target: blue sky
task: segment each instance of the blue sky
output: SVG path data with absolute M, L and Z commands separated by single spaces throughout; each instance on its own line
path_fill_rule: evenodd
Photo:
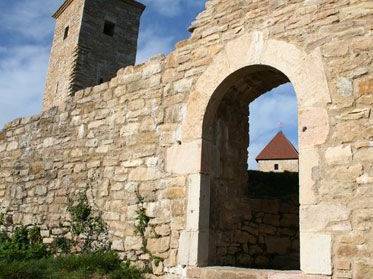
M 52 13 L 62 4 L 64 0 L 14 0 L 10 1 L 2 0 L 0 4 L 0 128 L 9 121 L 15 118 L 34 114 L 40 111 L 49 54 L 54 25 L 54 21 L 51 17 Z M 175 43 L 190 36 L 187 29 L 196 16 L 204 7 L 204 0 L 141 0 L 147 7 L 142 17 L 137 62 L 141 63 L 155 54 L 167 53 L 174 48 Z M 251 140 L 250 151 L 250 168 L 255 168 L 255 156 L 279 129 L 280 125 L 293 143 L 297 144 L 296 127 L 296 102 L 291 85 L 284 85 L 269 94 L 263 95 L 250 105 L 251 120 L 250 133 Z

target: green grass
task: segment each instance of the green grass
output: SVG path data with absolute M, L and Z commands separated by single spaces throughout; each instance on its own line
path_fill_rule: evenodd
M 110 251 L 100 251 L 88 252 L 80 254 L 70 254 L 54 257 L 46 245 L 42 243 L 42 239 L 40 235 L 40 229 L 36 227 L 29 228 L 23 227 L 18 227 L 11 236 L 4 232 L 0 232 L 0 279 L 100 279 L 143 279 L 143 272 L 127 263 L 123 263 L 116 252 Z M 64 246 L 65 242 L 61 241 L 60 245 Z
M 96 252 L 77 255 L 71 255 L 56 257 L 49 257 L 38 259 L 10 261 L 4 261 L 0 262 L 0 278 L 3 279 L 84 279 L 99 278 L 122 279 L 139 279 L 143 278 L 142 271 L 132 266 L 128 263 L 123 263 L 119 258 L 117 254 L 113 252 Z

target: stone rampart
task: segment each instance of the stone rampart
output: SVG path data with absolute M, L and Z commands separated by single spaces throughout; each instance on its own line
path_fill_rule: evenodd
M 210 161 L 201 150 L 209 150 L 203 138 L 207 122 L 214 121 L 214 114 L 206 114 L 207 104 L 214 105 L 232 86 L 242 91 L 249 88 L 254 97 L 285 81 L 267 69 L 262 73 L 255 65 L 265 64 L 278 69 L 293 82 L 298 97 L 300 132 L 300 242 L 301 270 L 308 274 L 322 274 L 336 278 L 368 279 L 373 277 L 372 259 L 373 249 L 372 220 L 373 210 L 372 125 L 373 85 L 372 62 L 372 4 L 366 0 L 291 1 L 273 0 L 264 2 L 240 0 L 234 1 L 210 0 L 190 28 L 194 31 L 189 40 L 178 43 L 175 50 L 166 57 L 156 57 L 144 64 L 123 69 L 109 82 L 77 92 L 58 109 L 54 108 L 36 116 L 14 120 L 0 132 L 0 203 L 11 224 L 38 224 L 43 226 L 44 241 L 49 242 L 54 237 L 64 232 L 69 223 L 66 209 L 68 196 L 87 187 L 91 203 L 101 211 L 108 226 L 113 248 L 132 261 L 140 262 L 149 256 L 141 252 L 141 238 L 134 233 L 135 212 L 138 207 L 137 191 L 143 198 L 147 213 L 151 219 L 147 233 L 147 248 L 155 255 L 163 259 L 154 269 L 155 275 L 170 278 L 199 277 L 186 272 L 186 268 L 205 265 L 207 249 L 200 248 L 208 241 L 209 209 Z M 233 75 L 236 70 L 253 66 L 255 71 L 244 71 L 245 75 Z M 216 149 L 211 149 L 209 155 L 216 155 Z M 273 278 L 289 278 L 280 274 Z

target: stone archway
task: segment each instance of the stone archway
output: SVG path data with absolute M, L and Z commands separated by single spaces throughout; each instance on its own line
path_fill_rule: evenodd
M 167 152 L 167 161 L 177 156 L 179 162 L 184 162 L 183 158 L 194 157 L 188 166 L 168 165 L 169 170 L 180 172 L 188 175 L 188 199 L 186 227 L 180 238 L 179 259 L 179 265 L 196 266 L 207 266 L 208 255 L 210 187 L 208 173 L 205 168 L 208 163 L 202 153 L 204 138 L 203 127 L 208 105 L 219 99 L 219 92 L 226 90 L 223 82 L 233 74 L 243 68 L 255 65 L 266 65 L 278 70 L 286 75 L 292 83 L 297 93 L 299 121 L 300 171 L 300 239 L 301 271 L 310 274 L 331 274 L 331 236 L 321 232 L 313 231 L 307 224 L 308 220 L 302 218 L 302 208 L 316 204 L 313 189 L 314 182 L 311 175 L 312 168 L 319 165 L 319 146 L 325 142 L 329 133 L 329 124 L 327 110 L 327 105 L 330 101 L 330 96 L 319 48 L 308 53 L 291 44 L 282 41 L 270 39 L 262 32 L 253 32 L 242 36 L 228 43 L 198 80 L 194 89 L 189 98 L 187 105 L 187 113 L 182 126 L 182 145 L 170 148 Z

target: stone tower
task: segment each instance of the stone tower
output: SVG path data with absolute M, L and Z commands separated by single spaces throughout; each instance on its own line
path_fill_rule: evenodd
M 68 95 L 72 94 L 81 89 L 99 84 L 110 80 L 120 68 L 135 64 L 140 18 L 145 6 L 133 0 L 66 0 L 53 16 L 56 20 L 55 32 L 51 52 L 43 104 L 43 110 L 60 105 Z

